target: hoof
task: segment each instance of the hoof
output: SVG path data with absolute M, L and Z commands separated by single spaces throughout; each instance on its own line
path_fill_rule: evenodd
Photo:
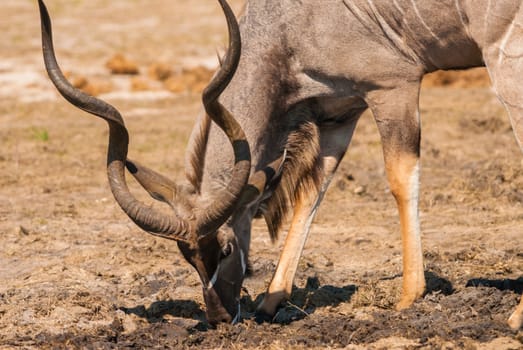
M 402 298 L 398 304 L 396 304 L 396 310 L 399 311 L 406 309 L 412 306 L 416 298 Z
M 522 327 L 523 319 L 522 315 L 520 315 L 515 312 L 511 315 L 511 316 L 508 321 L 508 324 L 512 330 L 517 331 Z
M 255 313 L 255 322 L 259 324 L 266 323 L 272 323 L 273 317 L 273 316 L 263 311 L 259 310 L 258 309 Z

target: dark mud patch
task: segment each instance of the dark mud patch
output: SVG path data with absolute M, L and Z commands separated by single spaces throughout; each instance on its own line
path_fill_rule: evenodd
M 256 306 L 260 304 L 265 294 L 260 294 L 254 301 L 248 297 L 242 298 L 242 308 L 247 311 L 244 315 L 244 319 L 254 319 L 259 323 L 267 322 L 284 325 L 303 319 L 312 314 L 319 308 L 331 307 L 335 307 L 343 303 L 349 302 L 356 291 L 357 287 L 353 285 L 338 287 L 331 285 L 320 285 L 320 280 L 316 277 L 308 277 L 305 288 L 298 288 L 294 285 L 290 300 L 281 305 L 274 317 L 269 318 L 263 315 L 256 315 Z
M 236 325 L 221 325 L 216 329 L 210 329 L 181 318 L 160 318 L 161 314 L 174 313 L 179 306 L 176 302 L 164 302 L 161 312 L 127 310 L 155 320 L 148 325 L 126 333 L 124 325 L 116 318 L 112 324 L 86 333 L 67 332 L 60 335 L 40 334 L 34 339 L 20 338 L 9 345 L 26 345 L 55 348 L 85 347 L 101 349 L 124 348 L 231 348 L 239 344 L 246 348 L 269 346 L 277 341 L 279 347 L 344 347 L 350 344 L 371 344 L 385 338 L 400 337 L 415 341 L 418 347 L 437 348 L 450 341 L 456 346 L 466 346 L 470 340 L 481 343 L 487 343 L 501 337 L 508 337 L 520 342 L 522 338 L 506 326 L 506 319 L 518 301 L 518 297 L 511 288 L 469 287 L 449 295 L 438 292 L 428 294 L 408 310 L 398 311 L 370 308 L 364 310 L 356 308 L 350 313 L 342 313 L 334 306 L 324 306 L 323 296 L 328 296 L 329 304 L 336 305 L 336 300 L 340 301 L 350 298 L 353 288 L 323 287 L 298 291 L 309 302 L 302 305 L 304 311 L 317 306 L 316 311 L 294 321 L 258 324 L 252 319 L 247 319 Z M 289 316 L 293 314 L 290 307 L 284 307 L 283 312 Z M 513 282 L 516 290 L 521 288 L 521 283 Z M 188 309 L 199 309 L 186 305 Z M 331 301 L 333 295 L 338 296 Z
M 442 277 L 438 274 L 432 271 L 425 271 L 426 289 L 426 294 L 439 293 L 446 295 L 450 295 L 454 292 L 454 288 L 452 282 L 447 279 Z

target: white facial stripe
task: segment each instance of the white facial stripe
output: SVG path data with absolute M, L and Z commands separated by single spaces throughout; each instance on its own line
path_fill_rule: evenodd
M 207 289 L 212 289 L 214 286 L 217 280 L 218 274 L 220 268 L 220 264 L 218 264 L 218 265 L 215 272 L 212 277 L 208 284 Z
M 242 270 L 245 275 L 247 264 L 246 266 L 245 257 L 243 252 L 240 248 L 240 254 L 242 269 Z
M 237 313 L 233 320 L 230 322 L 233 324 L 239 323 L 241 314 L 240 309 L 240 304 L 238 303 L 237 309 Z

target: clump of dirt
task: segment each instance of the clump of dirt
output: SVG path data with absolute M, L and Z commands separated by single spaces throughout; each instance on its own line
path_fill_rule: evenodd
M 165 80 L 164 85 L 166 89 L 174 93 L 189 92 L 195 93 L 199 93 L 203 91 L 203 90 L 209 82 L 214 72 L 210 69 L 206 67 L 202 66 L 198 66 L 193 68 L 182 68 L 181 71 L 171 76 Z
M 133 77 L 131 80 L 131 85 L 130 87 L 131 91 L 146 91 L 151 90 L 153 89 L 149 81 L 141 76 L 136 76 L 138 77 Z
M 214 330 L 207 328 L 203 323 L 191 324 L 179 319 L 157 319 L 131 332 L 124 332 L 124 326 L 120 318 L 116 318 L 108 327 L 101 327 L 90 333 L 67 332 L 60 335 L 54 335 L 43 332 L 38 335 L 32 344 L 36 346 L 81 346 L 88 343 L 101 347 L 128 347 L 136 344 L 147 347 L 156 345 L 160 343 L 169 344 L 169 348 L 185 347 L 190 348 L 230 348 L 241 344 L 243 348 L 260 348 L 267 347 L 277 349 L 319 347 L 344 347 L 357 344 L 368 346 L 386 339 L 410 339 L 410 343 L 417 348 L 427 348 L 440 347 L 444 344 L 450 344 L 451 348 L 461 348 L 475 344 L 472 339 L 485 344 L 503 338 L 512 350 L 522 346 L 521 340 L 513 339 L 514 333 L 507 328 L 503 319 L 492 314 L 507 314 L 516 304 L 517 300 L 510 291 L 483 287 L 469 287 L 450 295 L 439 293 L 430 294 L 410 308 L 403 311 L 368 309 L 362 313 L 342 314 L 335 305 L 320 313 L 305 314 L 305 310 L 298 310 L 302 317 L 290 317 L 296 314 L 297 306 L 293 304 L 282 309 L 278 312 L 288 314 L 281 323 L 277 318 L 273 323 L 256 323 L 251 317 L 236 325 L 220 325 Z M 331 302 L 332 297 L 343 301 L 354 292 L 350 290 L 336 290 L 324 285 L 315 289 Z M 396 343 L 390 340 L 384 348 L 393 347 Z M 293 297 L 290 302 L 298 302 L 297 298 Z M 164 311 L 170 312 L 169 304 Z M 320 300 L 318 307 L 324 305 Z
M 192 94 L 201 93 L 207 85 L 214 74 L 214 70 L 204 66 L 184 67 L 176 71 L 172 70 L 168 64 L 164 63 L 154 63 L 149 66 L 147 76 L 141 75 L 138 65 L 120 54 L 115 54 L 107 63 L 107 68 L 109 68 L 112 74 L 121 75 L 130 75 L 129 79 L 129 91 L 136 91 L 166 90 L 176 94 L 185 93 L 190 93 Z M 72 82 L 74 86 L 91 95 L 95 96 L 112 91 L 114 87 L 110 80 L 96 79 L 70 73 L 66 75 Z
M 88 78 L 82 75 L 78 75 L 68 72 L 65 73 L 66 78 L 70 81 L 73 86 L 92 96 L 98 96 L 98 95 L 110 92 L 114 89 L 114 85 L 108 80 L 104 79 Z
M 472 69 L 460 71 L 438 71 L 425 75 L 422 84 L 423 87 L 441 87 L 464 88 L 471 88 L 486 87 L 490 86 L 490 79 L 485 68 L 475 68 L 477 69 Z
M 127 86 L 129 90 L 134 92 L 141 91 L 153 91 L 166 90 L 176 94 L 185 93 L 195 94 L 201 93 L 207 85 L 214 74 L 214 70 L 204 66 L 184 67 L 175 72 L 167 63 L 154 63 L 149 66 L 147 76 L 141 75 L 138 65 L 120 54 L 115 54 L 112 58 L 108 60 L 107 65 L 113 75 L 130 75 Z M 110 77 L 106 79 L 102 78 L 94 78 L 67 72 L 65 77 L 71 81 L 73 86 L 92 96 L 96 96 L 113 91 L 115 87 Z
M 111 74 L 135 75 L 139 73 L 139 69 L 137 64 L 133 61 L 122 54 L 121 53 L 117 53 L 110 58 L 106 63 L 106 67 L 110 70 Z
M 152 63 L 148 69 L 148 77 L 153 80 L 161 82 L 164 89 L 174 93 L 201 93 L 211 79 L 212 75 L 214 74 L 214 70 L 201 65 L 193 67 L 184 67 L 178 70 L 173 70 L 169 64 L 165 63 Z
M 148 74 L 151 79 L 159 81 L 164 81 L 171 77 L 173 74 L 173 70 L 169 64 L 165 63 L 154 63 L 149 66 L 148 70 Z

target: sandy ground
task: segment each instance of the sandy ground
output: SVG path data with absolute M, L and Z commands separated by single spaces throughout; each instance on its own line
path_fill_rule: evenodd
M 44 72 L 40 49 L 39 22 L 36 1 L 2 0 L 0 54 L 0 348 L 193 348 L 279 349 L 300 348 L 399 349 L 521 349 L 523 333 L 510 331 L 505 322 L 523 290 L 523 157 L 515 142 L 505 111 L 485 83 L 484 71 L 476 71 L 467 76 L 440 76 L 429 78 L 420 98 L 423 123 L 421 213 L 428 293 L 407 311 L 394 311 L 401 287 L 401 246 L 396 208 L 387 187 L 377 129 L 369 113 L 362 118 L 349 151 L 319 211 L 297 273 L 294 295 L 270 324 L 256 324 L 251 316 L 273 273 L 283 237 L 272 245 L 262 221 L 255 221 L 251 253 L 253 276 L 246 280 L 242 304 L 243 323 L 209 329 L 204 320 L 204 307 L 198 278 L 173 243 L 144 234 L 119 210 L 110 193 L 105 174 L 106 124 L 75 109 L 58 96 Z M 130 156 L 164 173 L 181 179 L 184 148 L 194 120 L 201 109 L 198 92 L 206 73 L 192 74 L 200 65 L 211 69 L 217 65 L 215 50 L 226 43 L 225 23 L 215 1 L 174 0 L 90 1 L 47 0 L 54 23 L 56 47 L 60 64 L 78 86 L 89 86 L 121 110 L 131 134 Z M 113 75 L 105 64 L 117 54 L 123 54 L 138 71 L 135 75 Z M 132 190 L 146 201 L 148 197 L 132 182 Z M 242 1 L 236 0 L 233 7 L 238 11 Z M 179 87 L 189 80 L 191 88 Z

